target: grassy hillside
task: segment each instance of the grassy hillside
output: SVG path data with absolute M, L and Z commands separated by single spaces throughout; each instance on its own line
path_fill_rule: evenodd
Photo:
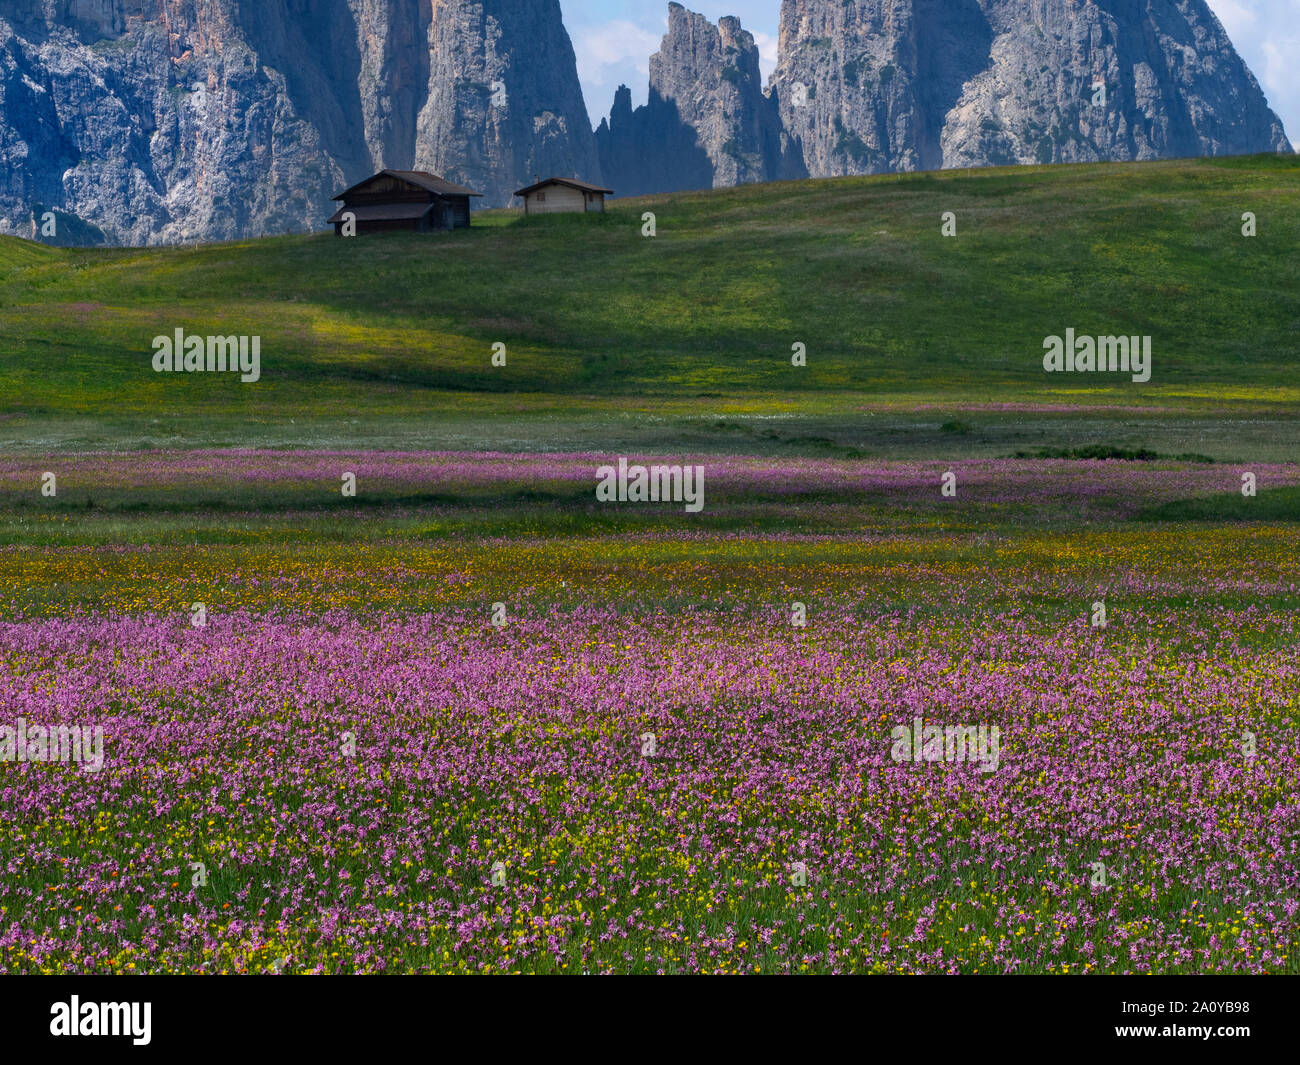
M 1278 452 L 1293 446 L 1300 320 L 1300 160 L 1257 158 L 962 172 L 780 184 L 616 202 L 606 216 L 524 220 L 506 212 L 477 216 L 472 230 L 430 237 L 400 235 L 344 241 L 326 235 L 154 250 L 67 250 L 0 239 L 0 449 L 214 443 L 423 445 L 498 448 L 674 443 L 732 450 L 834 450 L 999 453 L 1028 445 L 1153 444 L 1164 453 Z M 1042 340 L 1069 327 L 1083 334 L 1151 334 L 1155 352 L 1151 384 L 1137 385 L 1120 375 L 1044 375 Z M 262 336 L 262 381 L 242 386 L 234 376 L 157 374 L 150 367 L 151 339 L 175 331 Z M 1259 236 L 1241 236 L 1242 212 L 1258 216 Z M 493 343 L 507 344 L 507 368 L 489 365 Z M 958 236 L 942 238 L 939 218 L 956 213 Z M 640 235 L 645 210 L 657 214 L 657 237 Z M 790 366 L 794 343 L 807 345 L 808 367 Z

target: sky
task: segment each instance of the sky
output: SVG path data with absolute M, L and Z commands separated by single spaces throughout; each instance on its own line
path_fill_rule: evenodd
M 566 24 L 575 48 L 585 99 L 593 126 L 609 113 L 617 86 L 625 82 L 632 90 L 634 106 L 646 102 L 650 55 L 657 51 L 667 25 L 668 0 L 560 0 Z M 1292 143 L 1300 143 L 1300 0 L 1207 0 L 1239 52 L 1260 83 L 1273 109 L 1281 118 Z M 682 0 L 688 8 L 704 15 L 714 22 L 726 15 L 739 16 L 743 26 L 753 34 L 760 49 L 765 79 L 775 66 L 780 0 L 731 0 L 725 3 Z

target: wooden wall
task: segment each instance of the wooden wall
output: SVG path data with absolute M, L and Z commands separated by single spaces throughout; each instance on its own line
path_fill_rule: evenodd
M 526 214 L 567 213 L 582 213 L 589 209 L 601 210 L 600 204 L 594 204 L 589 208 L 586 194 L 579 190 L 566 186 L 553 185 L 535 192 L 526 197 Z M 545 199 L 539 199 L 544 195 Z

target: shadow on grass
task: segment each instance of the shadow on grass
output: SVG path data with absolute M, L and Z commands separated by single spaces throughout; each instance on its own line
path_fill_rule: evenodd
M 1235 494 L 1175 500 L 1142 509 L 1134 517 L 1135 521 L 1158 522 L 1300 522 L 1300 486 L 1261 491 L 1256 498 L 1248 498 Z

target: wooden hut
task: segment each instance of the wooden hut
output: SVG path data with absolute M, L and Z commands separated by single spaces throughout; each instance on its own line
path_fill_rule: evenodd
M 428 232 L 468 227 L 470 223 L 470 198 L 482 195 L 425 171 L 384 170 L 333 198 L 343 204 L 329 220 L 337 235 L 343 236 L 350 215 L 354 222 L 356 235 L 390 231 Z
M 604 212 L 605 207 L 605 196 L 614 194 L 612 190 L 575 179 L 563 178 L 552 178 L 536 183 L 516 192 L 516 196 L 524 199 L 525 214 Z

